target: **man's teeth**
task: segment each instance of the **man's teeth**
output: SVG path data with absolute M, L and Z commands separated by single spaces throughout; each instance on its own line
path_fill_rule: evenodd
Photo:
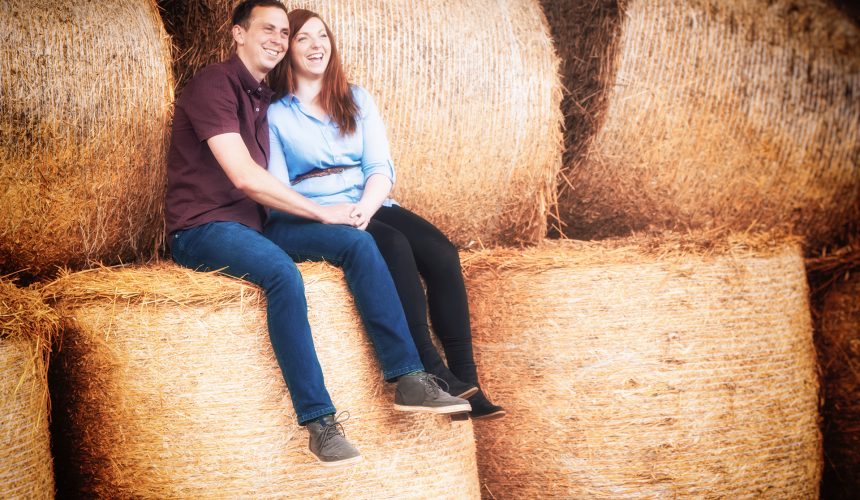
M 264 49 L 267 53 L 273 56 L 277 56 L 279 53 L 278 51 L 270 49 Z

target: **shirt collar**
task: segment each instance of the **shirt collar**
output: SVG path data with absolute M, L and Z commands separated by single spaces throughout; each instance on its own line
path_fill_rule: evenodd
M 227 65 L 237 73 L 242 87 L 245 92 L 249 94 L 254 94 L 265 99 L 271 99 L 273 92 L 264 81 L 259 83 L 250 73 L 236 53 L 227 60 Z

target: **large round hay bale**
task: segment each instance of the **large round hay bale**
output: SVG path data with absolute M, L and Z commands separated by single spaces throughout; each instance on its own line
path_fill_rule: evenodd
M 525 252 L 502 250 L 480 252 L 464 257 L 477 356 L 485 389 L 509 410 L 507 418 L 476 424 L 479 469 L 484 488 L 498 498 L 816 498 L 822 461 L 818 416 L 818 385 L 803 260 L 797 244 L 755 251 L 728 244 L 703 254 L 679 247 L 675 239 L 662 243 L 629 240 L 610 244 L 548 243 Z
M 166 138 L 172 95 L 169 43 L 153 0 L 138 2 L 79 0 L 7 0 L 0 8 L 4 21 L 0 26 L 0 83 L 0 196 L 0 272 L 24 269 L 35 275 L 49 273 L 58 265 L 78 267 L 95 260 L 116 261 L 151 255 L 162 239 Z
M 47 372 L 47 359 L 51 338 L 57 327 L 57 317 L 35 291 L 16 287 L 12 282 L 0 278 L 0 498 L 54 499 L 54 477 L 49 434 L 49 406 Z
M 421 498 L 431 491 L 440 498 L 478 498 L 479 491 L 473 430 L 469 421 L 452 421 L 450 417 L 406 414 L 393 410 L 393 386 L 384 383 L 372 348 L 361 327 L 341 271 L 324 264 L 305 264 L 300 267 L 305 279 L 311 325 L 329 391 L 337 408 L 352 413 L 345 427 L 347 438 L 359 448 L 365 460 L 357 466 L 333 470 L 319 466 L 307 449 L 308 433 L 299 427 L 267 334 L 263 294 L 255 287 L 228 278 L 167 266 L 97 270 L 64 276 L 46 288 L 54 295 L 63 321 L 64 339 L 57 363 L 66 384 L 57 390 L 63 453 L 58 452 L 58 469 L 71 493 L 87 497 L 162 498 Z
M 847 224 L 860 219 L 860 28 L 826 0 L 727 1 L 699 0 L 673 0 L 658 2 L 631 0 L 589 2 L 577 5 L 561 0 L 542 0 L 562 57 L 566 59 L 565 84 L 571 91 L 565 102 L 567 152 L 560 184 L 559 205 L 562 233 L 582 239 L 623 234 L 650 226 L 741 230 L 764 229 L 804 235 L 813 243 L 827 240 Z
M 301 0 L 288 2 L 290 8 L 309 8 L 321 14 L 333 28 L 350 80 L 367 87 L 375 98 L 386 123 L 398 179 L 394 194 L 398 201 L 435 223 L 458 244 L 536 242 L 545 235 L 548 210 L 555 201 L 555 180 L 561 165 L 561 87 L 557 72 L 558 64 L 542 11 L 536 0 L 480 1 Z M 168 25 L 178 40 L 177 74 L 181 77 L 227 55 L 229 47 L 229 12 L 235 0 L 197 0 L 190 2 L 162 0 Z
M 824 488 L 834 498 L 854 498 L 860 489 L 860 276 L 856 275 L 839 282 L 828 292 L 824 300 L 821 315 L 819 344 L 825 398 L 824 411 L 824 443 L 827 462 L 832 469 L 825 476 Z

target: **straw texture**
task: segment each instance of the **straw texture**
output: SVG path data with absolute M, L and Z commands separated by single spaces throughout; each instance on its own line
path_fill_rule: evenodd
M 832 474 L 826 474 L 825 488 L 833 498 L 853 498 L 860 489 L 860 276 L 855 274 L 836 284 L 826 296 L 822 309 L 819 345 L 825 397 L 824 414 L 824 436 L 825 454 L 829 466 L 833 468 Z
M 605 237 L 653 226 L 673 228 L 773 229 L 804 235 L 814 244 L 826 241 L 860 216 L 860 28 L 824 0 L 724 1 L 697 0 L 590 2 L 575 8 L 569 2 L 544 0 L 560 51 L 568 60 L 564 83 L 572 90 L 565 103 L 567 152 L 559 194 L 562 233 L 577 238 Z M 585 23 L 567 23 L 571 18 Z
M 431 491 L 438 498 L 477 498 L 479 494 L 474 438 L 470 421 L 452 421 L 449 417 L 402 414 L 393 410 L 393 386 L 384 383 L 370 345 L 361 327 L 341 272 L 325 264 L 306 264 L 299 266 L 304 275 L 315 342 L 330 393 L 337 408 L 351 412 L 345 433 L 363 454 L 364 462 L 353 468 L 330 470 L 319 466 L 307 449 L 307 432 L 298 425 L 267 334 L 262 294 L 253 286 L 231 279 L 168 266 L 104 269 L 63 276 L 46 288 L 61 310 L 65 331 L 58 363 L 68 383 L 58 390 L 64 454 L 62 475 L 79 474 L 70 481 L 78 495 L 115 498 L 423 498 Z
M 289 8 L 310 8 L 324 17 L 334 31 L 350 80 L 368 88 L 376 100 L 386 124 L 398 178 L 394 194 L 401 203 L 439 226 L 454 242 L 464 247 L 477 240 L 485 244 L 535 242 L 545 235 L 548 210 L 555 202 L 555 181 L 561 165 L 561 86 L 557 72 L 559 63 L 552 46 L 545 19 L 537 0 L 485 0 L 465 2 L 457 0 L 387 0 L 357 1 L 289 1 Z M 227 0 L 197 1 L 191 2 L 163 1 L 168 23 L 178 40 L 177 74 L 186 75 L 227 54 L 229 39 L 225 21 L 234 2 Z
M 503 420 L 475 423 L 481 479 L 488 498 L 815 498 L 821 474 L 821 444 L 818 426 L 818 385 L 803 262 L 798 244 L 757 251 L 745 245 L 728 245 L 700 254 L 689 253 L 672 240 L 662 248 L 633 240 L 610 243 L 550 243 L 522 252 L 510 250 L 485 251 L 464 256 L 477 357 L 485 389 L 510 410 Z
M 31 275 L 50 275 L 58 265 L 78 267 L 96 260 L 115 261 L 150 255 L 159 246 L 163 231 L 162 207 L 165 181 L 165 148 L 172 94 L 169 45 L 154 1 L 131 2 L 80 0 L 5 0 L 0 8 L 4 21 L 0 27 L 0 38 L 5 42 L 0 52 L 0 214 L 0 271 L 28 270 Z
M 57 318 L 35 291 L 16 287 L 11 281 L 0 278 L 0 498 L 54 499 L 54 479 L 48 423 L 49 409 L 47 371 L 47 357 L 50 340 L 57 327 Z

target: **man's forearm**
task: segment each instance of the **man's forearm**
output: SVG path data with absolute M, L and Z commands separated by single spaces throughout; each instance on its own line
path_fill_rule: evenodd
M 351 206 L 322 206 L 296 192 L 281 182 L 253 160 L 239 134 L 235 133 L 227 133 L 210 138 L 207 142 L 215 157 L 233 184 L 250 198 L 264 206 L 305 218 L 329 224 L 353 224 L 350 216 Z

